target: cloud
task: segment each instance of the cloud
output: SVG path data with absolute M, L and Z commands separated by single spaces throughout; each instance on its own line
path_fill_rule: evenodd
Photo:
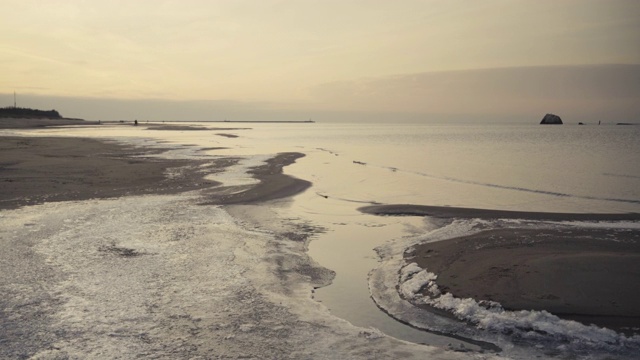
M 34 95 L 18 92 L 18 102 L 20 106 L 59 110 L 64 116 L 98 120 L 113 120 L 126 119 L 214 121 L 231 120 L 306 120 L 310 118 L 320 121 L 487 121 L 536 122 L 547 112 L 556 113 L 568 121 L 640 121 L 640 65 L 591 65 L 577 66 L 522 67 L 408 74 L 393 76 L 327 83 L 311 88 L 308 101 L 275 102 L 271 101 L 205 100 L 169 100 L 153 98 L 131 99 Z M 10 106 L 13 101 L 13 93 L 0 94 L 1 106 Z
M 613 116 L 619 118 L 640 117 L 640 65 L 583 65 L 573 66 L 520 67 L 409 74 L 385 77 L 326 83 L 313 88 L 311 93 L 321 106 L 332 107 L 336 110 L 360 110 L 404 113 L 500 115 L 521 115 L 554 112 L 567 113 L 577 117 L 590 117 Z

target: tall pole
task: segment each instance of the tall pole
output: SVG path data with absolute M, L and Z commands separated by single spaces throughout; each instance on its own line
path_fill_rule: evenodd
M 14 90 L 14 108 L 17 108 L 16 101 L 16 93 Z

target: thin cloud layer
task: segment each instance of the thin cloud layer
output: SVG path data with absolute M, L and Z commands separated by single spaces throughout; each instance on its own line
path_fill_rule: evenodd
M 485 121 L 529 122 L 536 121 L 547 112 L 557 113 L 570 122 L 635 122 L 640 120 L 640 65 L 600 65 L 576 66 L 521 67 L 409 74 L 349 81 L 332 82 L 316 86 L 309 90 L 310 96 L 307 102 L 271 102 L 224 100 L 107 99 L 99 98 L 19 95 L 20 102 L 36 107 L 57 109 L 67 116 L 109 120 L 127 119 L 216 121 L 229 120 L 306 120 L 310 118 L 323 121 L 471 121 L 475 119 Z M 12 94 L 4 94 L 1 98 L 5 103 L 12 100 Z
M 476 113 L 519 116 L 549 111 L 565 113 L 582 118 L 596 118 L 637 119 L 640 114 L 640 65 L 596 65 L 586 66 L 523 67 L 410 74 L 382 78 L 328 83 L 314 88 L 313 93 L 327 106 L 332 105 L 343 110 L 347 109 L 370 110 L 388 112 L 436 114 L 472 114 Z
M 32 0 L 4 0 L 0 5 L 0 62 L 3 70 L 0 93 L 72 98 L 126 99 L 139 101 L 165 100 L 174 105 L 201 101 L 255 104 L 274 114 L 344 113 L 383 112 L 451 113 L 477 111 L 476 116 L 510 112 L 523 114 L 537 109 L 540 97 L 550 100 L 549 90 L 562 97 L 602 95 L 604 99 L 588 103 L 588 107 L 603 102 L 605 108 L 588 110 L 608 112 L 614 96 L 623 108 L 629 108 L 616 92 L 627 85 L 614 83 L 593 90 L 590 83 L 583 87 L 565 70 L 569 85 L 557 84 L 552 67 L 615 64 L 640 64 L 640 2 L 633 0 L 514 0 L 461 1 L 457 0 L 346 1 L 278 0 L 93 1 L 67 0 L 47 2 Z M 524 69 L 516 72 L 492 70 L 485 74 L 477 69 Z M 104 114 L 81 112 L 79 116 L 96 118 Z M 206 119 L 211 110 L 189 115 Z M 509 102 L 489 96 L 510 95 Z M 546 69 L 538 75 L 527 67 Z M 557 98 L 551 105 L 570 104 Z M 572 100 L 575 107 L 585 106 L 578 100 Z M 546 85 L 532 85 L 541 78 Z M 480 94 L 476 83 L 484 84 Z M 519 97 L 512 97 L 514 88 Z

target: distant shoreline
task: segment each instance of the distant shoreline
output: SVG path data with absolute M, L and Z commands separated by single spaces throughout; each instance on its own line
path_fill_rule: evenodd
M 4 118 L 0 117 L 0 129 L 22 129 L 37 128 L 61 126 L 78 125 L 98 125 L 99 121 L 87 121 L 82 119 L 68 118 Z

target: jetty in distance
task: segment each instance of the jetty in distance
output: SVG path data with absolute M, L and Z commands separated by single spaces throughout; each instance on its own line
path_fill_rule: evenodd
M 207 121 L 210 122 L 215 122 L 236 123 L 314 123 L 316 122 L 310 119 L 308 120 L 299 121 L 293 120 L 288 121 L 284 120 L 268 120 L 264 121 L 256 120 L 234 120 L 212 121 Z

